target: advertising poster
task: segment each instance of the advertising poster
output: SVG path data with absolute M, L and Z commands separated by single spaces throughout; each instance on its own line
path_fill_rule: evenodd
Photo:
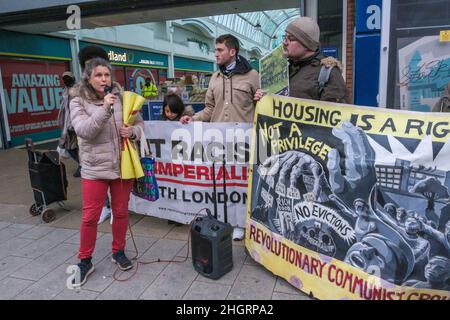
M 402 38 L 398 39 L 399 50 L 398 53 L 399 62 L 398 67 L 399 89 L 399 93 L 400 108 L 416 111 L 430 111 L 439 98 L 450 79 L 450 42 L 444 42 L 439 40 L 439 35 L 434 36 L 430 36 L 410 38 Z
M 0 59 L 0 66 L 2 73 L 5 100 L 12 146 L 23 145 L 25 137 L 29 137 L 36 141 L 40 141 L 59 137 L 59 129 L 57 125 L 57 118 L 60 106 L 63 89 L 63 84 L 61 76 L 64 72 L 70 69 L 68 62 L 22 60 L 4 59 Z

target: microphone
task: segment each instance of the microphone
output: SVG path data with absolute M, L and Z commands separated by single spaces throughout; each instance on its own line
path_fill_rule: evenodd
M 112 86 L 105 86 L 104 90 L 105 94 L 106 95 L 112 92 Z M 114 112 L 113 104 L 110 105 L 110 110 L 109 110 L 112 115 Z

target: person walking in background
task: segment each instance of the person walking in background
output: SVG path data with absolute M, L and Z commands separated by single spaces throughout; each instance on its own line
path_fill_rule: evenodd
M 108 61 L 101 58 L 93 58 L 86 65 L 79 86 L 73 88 L 71 94 L 73 98 L 70 103 L 71 116 L 72 124 L 79 139 L 82 185 L 82 219 L 80 229 L 80 247 L 78 256 L 80 260 L 78 264 L 80 272 L 80 283 L 73 283 L 74 287 L 81 286 L 86 282 L 87 278 L 94 270 L 92 260 L 97 234 L 97 224 L 108 189 L 110 189 L 112 210 L 114 217 L 112 228 L 113 241 L 112 246 L 112 262 L 116 263 L 122 271 L 132 269 L 132 264 L 125 254 L 125 240 L 128 223 L 128 204 L 133 183 L 132 179 L 121 179 L 120 162 L 121 142 L 123 138 L 140 139 L 140 130 L 137 126 L 143 127 L 142 117 L 138 116 L 133 126 L 124 126 L 123 123 L 121 99 L 116 96 L 121 94 L 119 85 L 111 80 L 112 68 Z M 106 86 L 112 86 L 112 93 L 105 94 Z
M 153 99 L 158 97 L 158 91 L 156 86 L 152 81 L 150 77 L 146 77 L 148 78 L 145 78 L 145 83 L 142 87 L 141 90 L 141 94 L 144 98 L 149 99 Z

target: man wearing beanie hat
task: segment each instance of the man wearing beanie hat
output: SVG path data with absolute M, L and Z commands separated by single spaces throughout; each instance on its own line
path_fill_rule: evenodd
M 289 61 L 289 96 L 293 97 L 344 103 L 348 102 L 345 82 L 342 76 L 340 63 L 332 57 L 326 57 L 320 53 L 320 30 L 318 24 L 312 19 L 308 17 L 298 17 L 286 27 L 285 34 L 283 38 L 283 51 L 284 55 Z M 323 86 L 319 85 L 319 75 L 323 66 L 332 67 L 328 80 Z M 258 100 L 265 94 L 259 89 L 255 96 L 255 100 Z

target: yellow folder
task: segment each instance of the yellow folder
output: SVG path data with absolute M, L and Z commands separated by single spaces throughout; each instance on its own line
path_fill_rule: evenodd
M 121 159 L 121 175 L 122 179 L 130 179 L 139 178 L 144 176 L 144 174 L 137 149 L 133 141 L 129 139 L 125 139 L 123 146 L 122 154 Z M 123 118 L 124 124 L 129 126 L 134 124 L 137 115 L 140 111 L 145 101 L 145 98 L 133 92 L 125 91 L 123 95 Z

